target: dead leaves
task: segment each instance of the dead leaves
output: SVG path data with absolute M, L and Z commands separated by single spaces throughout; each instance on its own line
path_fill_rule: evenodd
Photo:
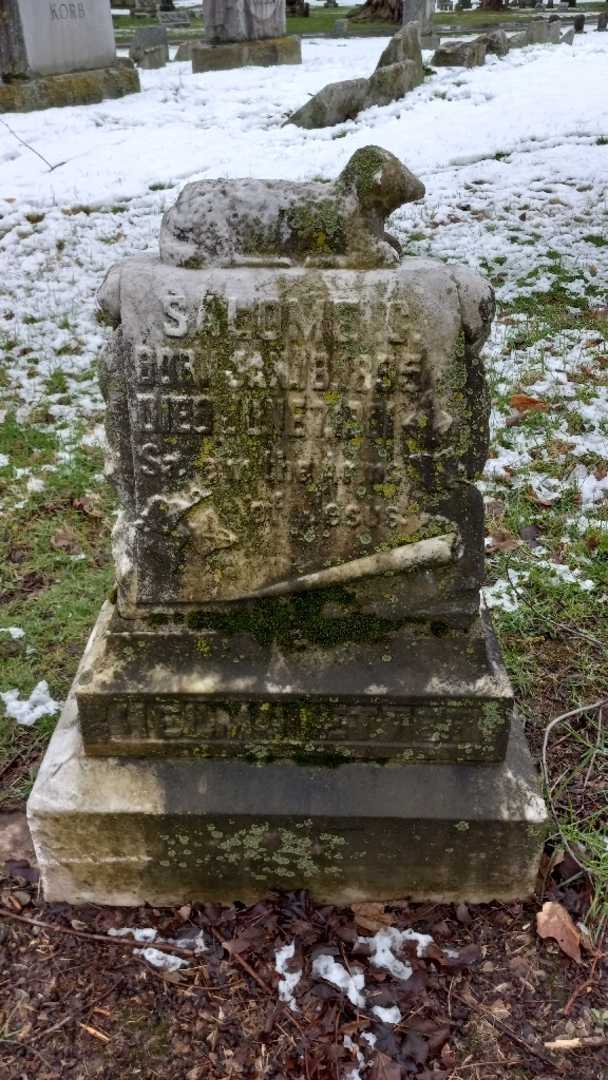
M 79 539 L 76 533 L 68 527 L 64 527 L 56 530 L 50 541 L 51 546 L 54 550 L 63 552 L 72 555 L 80 555 L 82 552 Z
M 568 912 L 560 903 L 553 901 L 546 901 L 536 917 L 537 931 L 540 937 L 544 939 L 549 938 L 555 939 L 563 952 L 577 963 L 581 962 L 580 944 L 581 936 Z
M 354 904 L 350 905 L 354 915 L 357 928 L 369 932 L 373 934 L 387 926 L 394 925 L 396 920 L 394 915 L 385 911 L 386 905 L 382 903 L 370 902 Z
M 548 411 L 549 407 L 548 403 L 540 399 L 528 395 L 524 393 L 513 394 L 509 400 L 510 406 L 519 413 L 524 413 L 530 411 Z

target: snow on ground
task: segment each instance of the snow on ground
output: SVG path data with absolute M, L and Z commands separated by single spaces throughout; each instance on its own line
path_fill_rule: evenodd
M 0 359 L 4 362 L 1 416 L 14 407 L 18 419 L 47 423 L 64 441 L 57 460 L 81 437 L 84 420 L 89 443 L 100 437 L 101 404 L 94 363 L 109 334 L 95 319 L 95 292 L 110 264 L 128 255 L 157 250 L 160 216 L 186 180 L 204 177 L 334 178 L 358 147 L 374 142 L 393 151 L 424 179 L 427 189 L 425 201 L 402 208 L 391 222 L 409 252 L 463 261 L 491 275 L 502 303 L 548 291 L 561 274 L 567 295 L 575 300 L 595 294 L 601 309 L 608 284 L 607 234 L 608 116 L 605 103 L 608 35 L 579 34 L 573 46 L 531 46 L 475 69 L 441 69 L 403 99 L 331 129 L 304 131 L 284 123 L 289 113 L 329 81 L 370 74 L 387 39 L 304 39 L 302 67 L 252 68 L 192 76 L 189 64 L 172 64 L 159 71 L 141 72 L 142 93 L 96 105 L 5 116 L 0 125 L 0 270 L 4 287 L 0 303 Z M 592 336 L 574 330 L 531 345 L 513 345 L 515 316 L 509 326 L 497 321 L 487 355 L 494 399 L 494 445 L 484 484 L 488 495 L 501 484 L 532 486 L 538 497 L 550 502 L 556 494 L 556 479 L 544 475 L 538 448 L 548 431 L 509 426 L 508 398 L 526 375 L 526 392 L 548 400 L 556 427 L 550 434 L 577 458 L 571 480 L 582 500 L 572 522 L 595 522 L 604 512 L 608 483 L 595 461 L 608 455 L 605 384 L 584 387 L 585 365 L 600 354 Z M 14 469 L 14 500 L 41 488 L 45 475 L 28 467 L 19 478 Z M 13 469 L 3 455 L 0 470 Z

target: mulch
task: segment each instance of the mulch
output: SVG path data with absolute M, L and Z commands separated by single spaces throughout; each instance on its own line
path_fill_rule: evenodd
M 40 898 L 36 871 L 28 862 L 8 863 L 0 885 L 0 1074 L 4 1080 L 138 1077 L 144 1080 L 223 1080 L 232 1077 L 312 1080 L 392 1080 L 497 1080 L 519 1078 L 597 1080 L 608 1076 L 608 988 L 603 957 L 589 942 L 580 965 L 563 955 L 556 942 L 536 936 L 535 917 L 544 898 L 564 904 L 576 922 L 584 917 L 591 895 L 585 877 L 573 881 L 568 855 L 560 861 L 546 857 L 542 893 L 530 902 L 479 906 L 399 903 L 358 905 L 342 908 L 314 903 L 304 892 L 271 896 L 253 906 L 185 905 L 178 909 L 83 907 L 44 903 Z M 174 941 L 202 929 L 206 948 L 203 953 L 168 951 L 189 958 L 189 966 L 167 973 L 152 966 L 127 939 L 108 936 L 108 929 L 124 927 L 154 927 L 162 938 Z M 370 963 L 369 948 L 360 941 L 388 925 L 432 935 L 434 942 L 420 958 L 413 943 L 406 943 L 400 956 L 414 971 L 406 983 Z M 355 1007 L 344 993 L 312 972 L 314 958 L 329 954 L 350 973 L 363 972 L 366 1007 Z M 292 941 L 296 947 L 290 969 L 304 971 L 294 992 L 297 1012 L 279 999 L 275 952 Z M 593 1040 L 585 1048 L 555 1052 L 544 1045 L 558 1038 Z M 377 1018 L 371 1008 L 398 1006 L 403 1019 L 396 1027 Z

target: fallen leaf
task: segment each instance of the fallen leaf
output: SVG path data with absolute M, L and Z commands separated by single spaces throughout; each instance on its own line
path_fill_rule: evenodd
M 375 1062 L 369 1075 L 369 1080 L 401 1080 L 401 1069 L 400 1065 L 383 1053 L 378 1052 Z
M 95 496 L 84 496 L 84 497 L 73 499 L 72 504 L 73 508 L 90 517 L 98 518 L 102 518 L 103 516 L 102 512 L 96 507 L 94 502 Z
M 549 407 L 548 403 L 539 399 L 523 393 L 511 395 L 510 404 L 513 409 L 520 413 L 524 413 L 528 411 L 547 411 Z
M 81 554 L 81 547 L 77 536 L 74 531 L 68 528 L 58 528 L 50 540 L 51 547 L 56 550 L 63 551 L 69 554 Z
M 489 538 L 489 542 L 486 547 L 486 553 L 491 554 L 498 552 L 507 552 L 512 551 L 521 546 L 521 542 L 511 533 L 506 530 L 496 530 Z
M 351 905 L 352 910 L 355 918 L 355 922 L 359 928 L 375 933 L 385 927 L 392 925 L 395 921 L 393 915 L 385 911 L 385 904 L 374 902 L 364 902 Z
M 578 963 L 581 963 L 580 944 L 581 936 L 568 912 L 560 903 L 553 901 L 548 901 L 543 904 L 542 910 L 536 915 L 537 932 L 541 938 L 552 938 L 556 940 L 560 948 L 565 954 Z
M 520 530 L 520 538 L 526 543 L 528 547 L 533 548 L 539 546 L 539 538 L 541 535 L 541 530 L 537 525 L 534 524 L 525 526 Z

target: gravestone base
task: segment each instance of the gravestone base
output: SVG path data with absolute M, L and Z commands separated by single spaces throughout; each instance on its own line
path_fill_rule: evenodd
M 295 64 L 301 64 L 301 43 L 299 38 L 292 36 L 212 45 L 198 44 L 192 48 L 192 72 L 197 73 L 225 70 L 249 66 L 269 66 Z
M 128 905 L 171 904 L 189 900 L 253 902 L 271 889 L 308 889 L 317 900 L 340 903 L 408 897 L 441 901 L 507 901 L 527 895 L 533 890 L 546 820 L 545 810 L 524 736 L 517 724 L 512 726 L 504 760 L 488 763 L 343 764 L 338 767 L 303 765 L 288 761 L 261 764 L 190 757 L 93 757 L 84 749 L 75 688 L 82 685 L 112 611 L 107 605 L 93 634 L 29 800 L 28 814 L 47 901 Z
M 286 646 L 279 641 L 255 640 L 256 628 L 225 632 L 221 628 L 193 629 L 168 622 L 161 627 L 122 618 L 108 602 L 103 608 L 74 687 L 85 753 L 90 757 L 157 758 L 193 757 L 261 764 L 289 758 L 300 764 L 451 762 L 498 762 L 505 756 L 513 707 L 512 692 L 489 621 L 477 619 L 468 630 L 454 630 L 438 637 L 426 628 L 395 629 L 376 640 L 346 641 L 333 645 Z M 342 622 L 323 616 L 323 628 L 326 635 Z M 298 608 L 302 627 L 306 615 Z
M 129 60 L 123 59 L 108 67 L 64 74 L 15 79 L 0 83 L 0 112 L 27 112 L 41 109 L 97 103 L 109 98 L 117 98 L 140 91 L 139 77 L 136 69 Z
M 523 734 L 515 725 L 504 762 L 490 765 L 423 764 L 398 766 L 344 765 L 334 769 L 283 764 L 261 766 L 232 762 L 92 758 L 84 755 L 73 694 L 54 734 L 28 804 L 28 815 L 47 902 L 171 905 L 189 900 L 251 903 L 273 889 L 307 889 L 317 900 L 342 904 L 407 897 L 437 901 L 510 901 L 533 892 L 545 827 L 545 813 Z

